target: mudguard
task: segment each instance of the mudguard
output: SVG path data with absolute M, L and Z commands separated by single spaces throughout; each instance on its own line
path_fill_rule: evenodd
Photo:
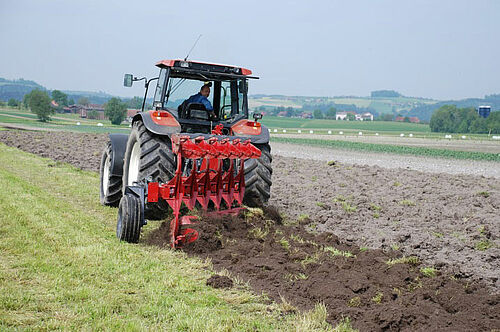
M 181 127 L 174 115 L 167 111 L 157 111 L 149 110 L 151 111 L 141 112 L 137 113 L 133 118 L 133 122 L 138 120 L 142 120 L 146 128 L 151 132 L 155 134 L 162 135 L 168 135 L 181 132 Z M 157 112 L 161 112 L 161 116 L 157 116 L 153 115 Z
M 252 137 L 253 136 L 250 136 L 251 140 L 252 143 L 259 144 L 264 144 L 269 143 L 270 137 L 269 129 L 266 126 L 262 125 L 261 124 L 262 130 L 262 131 L 260 135 Z
M 129 134 L 109 134 L 110 141 L 112 146 L 113 158 L 111 162 L 111 174 L 117 176 L 122 176 L 123 172 L 124 157 Z
M 246 119 L 242 119 L 231 126 L 232 132 L 233 130 L 234 135 L 250 138 L 252 143 L 257 144 L 264 144 L 268 143 L 270 138 L 269 129 L 265 126 L 260 123 L 258 123 Z

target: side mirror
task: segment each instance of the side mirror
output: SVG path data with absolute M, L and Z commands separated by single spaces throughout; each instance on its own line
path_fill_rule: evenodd
M 133 75 L 131 74 L 125 74 L 124 77 L 124 86 L 127 87 L 131 87 L 133 83 Z
M 260 119 L 262 119 L 263 116 L 262 113 L 253 113 L 253 117 L 256 122 Z

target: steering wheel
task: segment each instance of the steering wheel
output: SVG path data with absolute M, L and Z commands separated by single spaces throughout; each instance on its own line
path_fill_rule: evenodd
M 224 113 L 224 108 L 229 107 L 231 107 L 231 104 L 227 105 L 225 105 L 221 107 L 220 111 L 220 115 L 223 115 Z

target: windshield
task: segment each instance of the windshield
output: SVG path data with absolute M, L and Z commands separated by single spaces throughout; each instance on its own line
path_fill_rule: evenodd
M 246 114 L 246 93 L 245 95 L 246 80 L 241 79 L 237 79 L 222 81 L 203 81 L 191 79 L 177 78 L 170 78 L 167 86 L 165 100 L 165 107 L 170 109 L 177 110 L 185 102 L 187 104 L 192 102 L 197 103 L 202 103 L 206 109 L 213 112 L 219 120 L 229 120 L 234 118 L 241 114 Z

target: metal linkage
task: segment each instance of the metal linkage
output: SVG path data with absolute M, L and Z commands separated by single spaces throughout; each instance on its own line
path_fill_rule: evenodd
M 147 202 L 156 202 L 160 199 L 166 200 L 173 210 L 174 218 L 171 222 L 171 247 L 173 248 L 195 241 L 198 237 L 198 232 L 190 227 L 194 222 L 195 216 L 180 216 L 180 209 L 183 202 L 191 211 L 198 202 L 205 211 L 208 207 L 211 200 L 216 210 L 220 211 L 223 201 L 229 210 L 236 204 L 241 205 L 243 200 L 245 188 L 244 173 L 244 160 L 251 158 L 257 158 L 261 157 L 261 151 L 251 144 L 250 140 L 243 141 L 239 138 L 233 138 L 221 136 L 197 136 L 182 134 L 175 134 L 171 136 L 173 154 L 177 155 L 177 167 L 174 177 L 167 183 L 149 182 Z M 183 176 L 183 169 L 186 159 L 192 159 L 192 168 L 188 176 Z M 229 159 L 229 167 L 225 172 L 223 168 L 223 159 Z M 238 172 L 235 177 L 237 159 L 239 162 Z M 201 159 L 201 164 L 198 168 Z

